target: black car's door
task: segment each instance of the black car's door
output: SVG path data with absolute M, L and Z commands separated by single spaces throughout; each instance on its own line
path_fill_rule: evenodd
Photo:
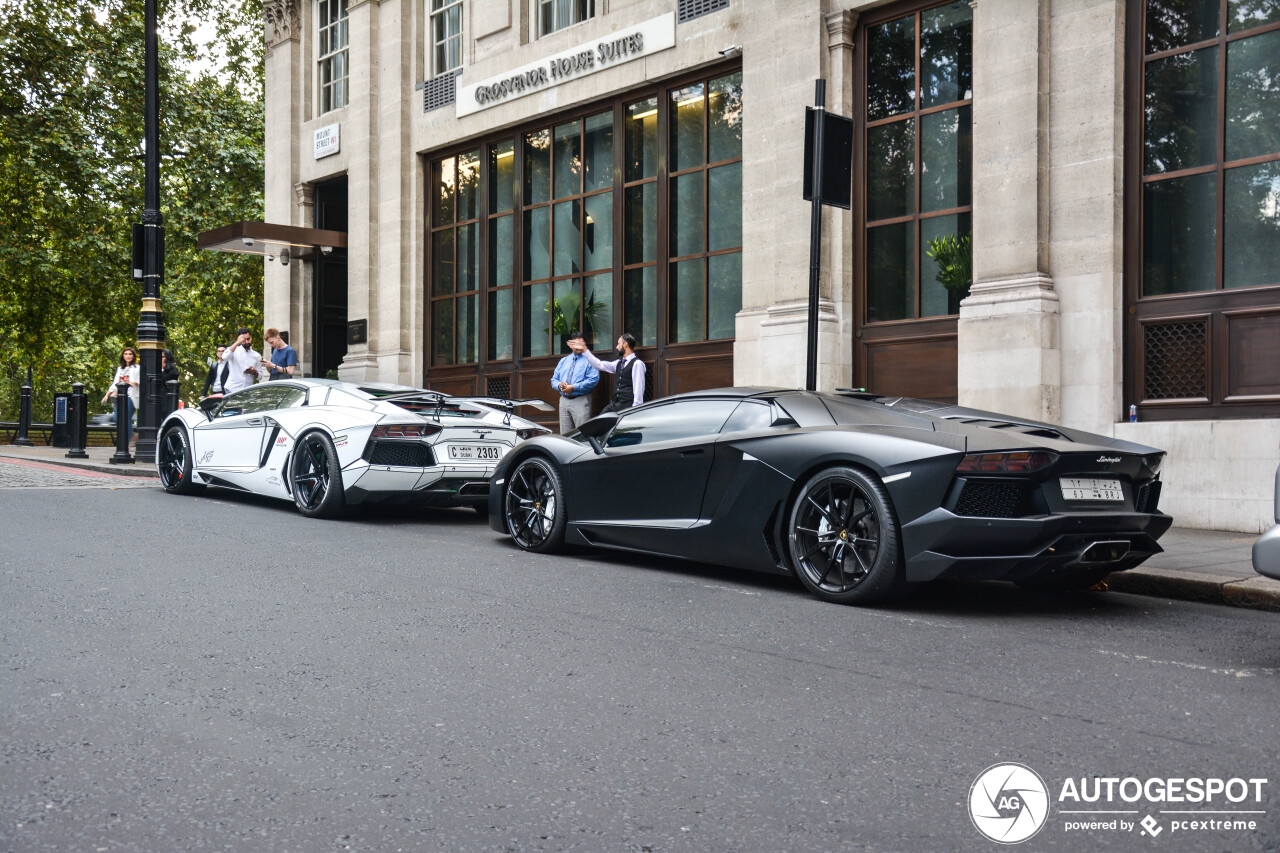
M 730 399 L 677 400 L 625 413 L 603 442 L 603 454 L 585 454 L 571 465 L 570 476 L 573 499 L 571 521 L 595 525 L 648 530 L 688 528 L 698 520 L 719 429 L 740 401 Z M 617 543 L 638 547 L 651 543 Z

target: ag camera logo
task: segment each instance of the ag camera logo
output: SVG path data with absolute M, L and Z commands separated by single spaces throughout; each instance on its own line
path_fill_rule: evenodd
M 1016 763 L 998 763 L 984 770 L 975 780 L 970 791 L 968 805 L 970 817 L 976 829 L 992 841 L 1004 844 L 1015 844 L 1028 840 L 1041 830 L 1047 821 L 1049 806 L 1048 790 L 1044 781 L 1032 768 Z

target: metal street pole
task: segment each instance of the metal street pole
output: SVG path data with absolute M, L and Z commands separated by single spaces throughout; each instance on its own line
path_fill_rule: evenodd
M 145 205 L 142 217 L 144 241 L 142 305 L 136 343 L 140 352 L 142 388 L 138 418 L 138 437 L 134 454 L 139 461 L 154 462 L 157 435 L 162 409 L 159 362 L 166 335 L 160 301 L 164 262 L 163 229 L 160 209 L 160 151 L 158 121 L 159 98 L 157 26 L 156 0 L 145 0 L 145 129 Z
M 811 239 L 807 341 L 806 390 L 816 391 L 817 375 L 819 301 L 820 297 L 820 278 L 822 187 L 823 144 L 825 108 L 825 79 L 818 79 L 815 86 L 816 94 L 813 118 Z

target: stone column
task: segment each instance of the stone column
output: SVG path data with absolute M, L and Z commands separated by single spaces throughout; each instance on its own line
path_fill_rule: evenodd
M 1048 0 L 975 0 L 974 7 L 973 50 L 973 285 L 969 296 L 962 302 L 958 324 L 960 404 L 1048 421 L 1061 420 L 1061 380 L 1058 297 L 1050 273 L 1048 232 L 1047 127 L 1048 71 L 1051 54 Z
M 296 224 L 294 189 L 299 170 L 297 146 L 304 112 L 307 63 L 302 60 L 301 18 L 297 0 L 268 0 L 264 4 L 264 25 L 266 78 L 272 83 L 264 88 L 265 138 L 264 164 L 265 168 L 264 208 L 265 222 Z M 299 321 L 307 263 L 295 261 L 286 267 L 277 260 L 264 263 L 264 324 L 289 330 L 291 344 L 306 358 L 307 323 Z M 263 329 L 254 332 L 260 338 Z
M 377 33 L 380 4 L 374 0 L 348 0 L 349 54 L 349 97 L 342 143 L 348 151 L 348 320 L 368 320 L 369 341 L 350 346 L 338 370 L 339 378 L 345 381 L 364 381 L 378 379 L 377 361 L 373 353 L 378 345 L 377 238 L 379 230 L 377 195 L 377 123 L 379 112 Z
M 290 266 L 292 289 L 288 318 L 290 343 L 298 352 L 300 364 L 299 369 L 304 376 L 313 376 L 312 344 L 314 310 L 313 305 L 315 273 L 319 257 L 307 262 L 294 264 Z M 295 183 L 294 188 L 294 209 L 291 225 L 310 228 L 315 227 L 314 199 L 314 186 L 308 183 Z

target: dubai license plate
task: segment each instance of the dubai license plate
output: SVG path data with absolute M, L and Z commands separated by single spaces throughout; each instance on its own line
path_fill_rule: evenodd
M 1123 502 L 1124 496 L 1120 481 L 1116 479 L 1096 478 L 1074 478 L 1062 477 L 1060 483 L 1063 499 L 1071 501 L 1100 501 Z
M 449 445 L 449 457 L 453 460 L 497 460 L 501 458 L 501 448 L 494 446 L 464 445 Z

